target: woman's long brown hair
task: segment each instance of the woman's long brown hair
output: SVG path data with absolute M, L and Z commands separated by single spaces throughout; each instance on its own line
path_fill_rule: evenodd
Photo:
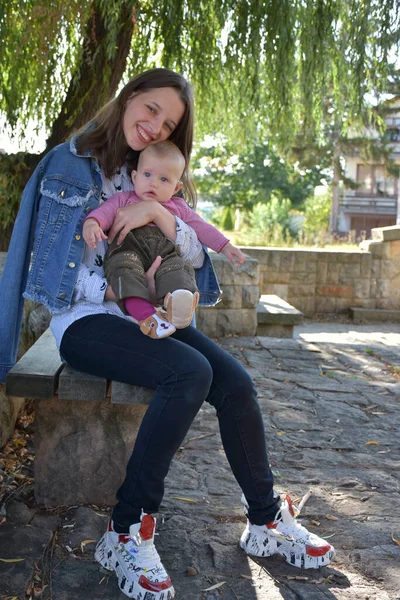
M 186 167 L 182 179 L 185 198 L 192 206 L 196 206 L 196 191 L 189 170 L 189 163 L 192 149 L 193 137 L 194 108 L 192 87 L 182 75 L 168 69 L 159 68 L 146 71 L 130 80 L 117 97 L 105 105 L 88 124 L 78 132 L 76 144 L 78 151 L 82 152 L 88 150 L 94 155 L 106 177 L 110 177 L 124 164 L 128 164 L 128 170 L 136 167 L 139 152 L 131 149 L 126 142 L 123 130 L 123 118 L 127 101 L 135 94 L 139 94 L 153 89 L 167 87 L 176 89 L 185 107 L 183 117 L 168 139 L 174 143 L 181 151 L 186 160 Z

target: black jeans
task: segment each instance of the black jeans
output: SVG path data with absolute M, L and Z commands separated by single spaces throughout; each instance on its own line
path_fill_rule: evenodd
M 239 362 L 210 339 L 191 326 L 177 331 L 171 336 L 160 340 L 154 340 L 142 334 L 136 324 L 111 314 L 86 316 L 72 324 L 63 335 L 60 351 L 65 361 L 76 369 L 105 378 L 155 389 L 155 394 L 143 418 L 126 472 L 126 478 L 117 493 L 118 502 L 114 508 L 113 519 L 120 529 L 128 530 L 130 524 L 139 522 L 141 511 L 152 513 L 158 510 L 164 494 L 164 481 L 173 458 L 202 404 L 205 400 L 215 407 L 219 421 L 220 431 L 225 452 L 233 472 L 249 504 L 249 520 L 259 525 L 272 521 L 279 507 L 279 497 L 274 497 L 272 472 L 269 467 L 262 417 L 252 380 Z

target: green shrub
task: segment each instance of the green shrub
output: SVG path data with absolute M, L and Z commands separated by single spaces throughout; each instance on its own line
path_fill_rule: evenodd
M 223 211 L 221 222 L 221 226 L 223 230 L 228 231 L 232 231 L 234 228 L 234 220 L 232 215 L 232 211 L 231 207 L 227 206 L 226 206 Z
M 313 237 L 320 238 L 326 236 L 329 230 L 329 220 L 331 208 L 332 198 L 330 191 L 327 191 L 323 194 L 311 196 L 305 201 L 304 209 L 305 218 L 302 229 L 304 235 L 309 239 Z
M 289 212 L 291 208 L 291 200 L 286 198 L 281 198 L 276 194 L 272 194 L 270 202 L 256 204 L 253 209 L 248 218 L 250 227 L 254 233 L 264 235 L 269 233 L 278 224 L 284 234 L 289 228 Z

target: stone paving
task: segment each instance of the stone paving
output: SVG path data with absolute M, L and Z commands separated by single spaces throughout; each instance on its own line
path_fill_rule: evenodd
M 173 580 L 178 600 L 400 600 L 400 541 L 400 474 L 399 438 L 400 372 L 400 326 L 384 324 L 363 326 L 334 323 L 315 323 L 296 327 L 294 340 L 266 338 L 225 338 L 219 342 L 244 364 L 254 379 L 259 393 L 277 489 L 297 499 L 311 489 L 313 493 L 303 511 L 303 524 L 331 542 L 337 548 L 337 558 L 331 566 L 318 570 L 301 571 L 286 564 L 282 558 L 252 559 L 237 547 L 244 522 L 239 490 L 224 456 L 213 410 L 207 406 L 200 412 L 177 455 L 168 478 L 165 497 L 158 519 L 157 547 Z M 7 521 L 0 526 L 0 558 L 25 558 L 21 562 L 7 563 L 0 560 L 0 599 L 41 598 L 45 600 L 123 600 L 114 576 L 100 570 L 93 560 L 94 541 L 101 536 L 108 518 L 107 510 L 97 507 L 65 507 L 49 510 L 22 499 L 7 504 Z

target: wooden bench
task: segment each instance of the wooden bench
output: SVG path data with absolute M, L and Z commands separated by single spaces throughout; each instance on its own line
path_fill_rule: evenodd
M 282 338 L 289 338 L 293 337 L 293 326 L 301 323 L 303 317 L 302 313 L 277 295 L 270 294 L 268 295 L 262 295 L 257 306 L 257 336 L 264 336 Z
M 125 475 L 125 470 L 142 418 L 155 390 L 105 380 L 77 371 L 62 363 L 52 334 L 49 328 L 8 373 L 6 383 L 6 395 L 35 399 L 35 458 L 34 467 L 36 500 L 48 506 L 69 505 L 84 503 L 92 503 L 100 505 L 114 505 L 115 494 Z

